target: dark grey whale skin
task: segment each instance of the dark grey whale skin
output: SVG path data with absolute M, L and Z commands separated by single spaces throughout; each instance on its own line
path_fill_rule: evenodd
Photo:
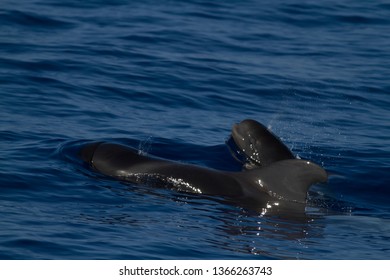
M 248 165 L 265 166 L 277 161 L 289 159 L 295 159 L 295 157 L 286 145 L 275 135 L 262 124 L 254 120 L 248 119 L 242 121 L 238 124 L 234 124 L 231 132 L 231 136 L 240 153 L 246 158 Z
M 265 166 L 239 172 L 228 172 L 165 160 L 142 155 L 136 150 L 129 147 L 113 143 L 99 142 L 85 145 L 80 152 L 82 159 L 98 172 L 120 180 L 136 183 L 148 184 L 158 187 L 164 187 L 184 192 L 226 196 L 239 200 L 249 200 L 262 206 L 269 201 L 282 200 L 302 203 L 306 202 L 307 192 L 312 184 L 327 181 L 326 171 L 319 166 L 309 161 L 297 159 L 287 159 L 273 162 Z

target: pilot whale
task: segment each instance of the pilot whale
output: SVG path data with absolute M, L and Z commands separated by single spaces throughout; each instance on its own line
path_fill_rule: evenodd
M 309 161 L 295 158 L 289 149 L 282 143 L 280 139 L 264 126 L 254 120 L 245 120 L 239 124 L 233 126 L 231 137 L 241 153 L 245 154 L 251 162 L 251 168 L 245 168 L 240 172 L 230 172 L 171 161 L 154 157 L 142 155 L 138 150 L 120 144 L 103 142 L 96 142 L 85 145 L 80 152 L 81 158 L 95 170 L 106 175 L 120 180 L 138 184 L 142 184 L 173 189 L 177 191 L 229 197 L 236 199 L 249 199 L 260 204 L 265 203 L 269 200 L 283 200 L 301 203 L 305 203 L 309 187 L 316 183 L 325 182 L 327 178 L 327 173 L 321 166 Z

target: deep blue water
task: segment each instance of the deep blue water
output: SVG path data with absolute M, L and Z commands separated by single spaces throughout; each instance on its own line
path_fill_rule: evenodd
M 254 0 L 240 1 L 109 1 L 1 0 L 0 9 L 0 259 L 390 259 L 390 5 L 388 1 L 258 1 Z M 312 187 L 306 211 L 301 216 L 288 218 L 260 213 L 226 202 L 223 198 L 181 194 L 168 190 L 125 184 L 95 173 L 82 164 L 77 155 L 78 149 L 87 142 L 100 140 L 120 142 L 159 157 L 227 170 L 236 166 L 225 145 L 232 125 L 246 118 L 253 118 L 267 125 L 299 156 L 317 162 L 333 174 L 327 184 Z

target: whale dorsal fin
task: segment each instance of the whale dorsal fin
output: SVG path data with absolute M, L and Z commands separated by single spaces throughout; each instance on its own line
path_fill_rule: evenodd
M 258 166 L 265 166 L 281 160 L 294 159 L 295 157 L 286 145 L 275 135 L 263 125 L 255 120 L 247 119 L 233 126 L 231 134 L 231 138 L 235 144 L 240 155 L 252 164 Z
M 253 173 L 256 177 L 257 183 L 267 191 L 272 196 L 285 200 L 300 202 L 304 203 L 306 200 L 309 187 L 314 184 L 327 181 L 327 173 L 323 168 L 309 161 L 296 159 L 292 159 L 288 160 L 284 160 L 273 163 L 267 166 L 255 169 L 247 172 Z

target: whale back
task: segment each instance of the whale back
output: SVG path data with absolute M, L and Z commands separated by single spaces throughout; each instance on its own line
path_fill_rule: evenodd
M 250 177 L 252 181 L 255 180 L 258 187 L 269 194 L 271 196 L 279 199 L 297 202 L 305 203 L 307 198 L 307 193 L 310 186 L 317 183 L 322 183 L 327 181 L 327 172 L 321 167 L 316 164 L 306 160 L 294 159 L 290 159 L 286 160 L 278 161 L 267 166 L 258 168 L 244 172 L 245 176 Z
M 162 160 L 149 158 L 140 154 L 138 150 L 128 147 L 123 146 L 118 144 L 99 142 L 86 145 L 81 151 L 81 156 L 83 160 L 87 162 L 95 169 L 102 173 L 110 176 L 117 177 L 130 168 L 136 173 L 145 169 L 144 166 L 146 166 L 150 169 L 155 165 L 160 165 L 166 162 Z
M 275 135 L 262 124 L 254 120 L 247 119 L 233 126 L 231 134 L 231 138 L 238 149 L 239 157 L 240 158 L 244 157 L 246 161 L 255 166 L 265 166 L 281 160 L 294 159 L 295 157 L 286 145 Z
M 102 143 L 92 143 L 87 145 L 81 149 L 80 154 L 81 158 L 93 168 L 103 174 L 122 180 L 134 183 L 151 185 L 157 187 L 163 187 L 173 189 L 184 192 L 210 194 L 216 194 L 230 196 L 238 196 L 242 195 L 242 189 L 239 183 L 235 180 L 235 176 L 227 172 L 220 171 L 198 166 L 165 160 L 142 155 L 136 150 L 129 147 L 118 144 L 100 142 Z

